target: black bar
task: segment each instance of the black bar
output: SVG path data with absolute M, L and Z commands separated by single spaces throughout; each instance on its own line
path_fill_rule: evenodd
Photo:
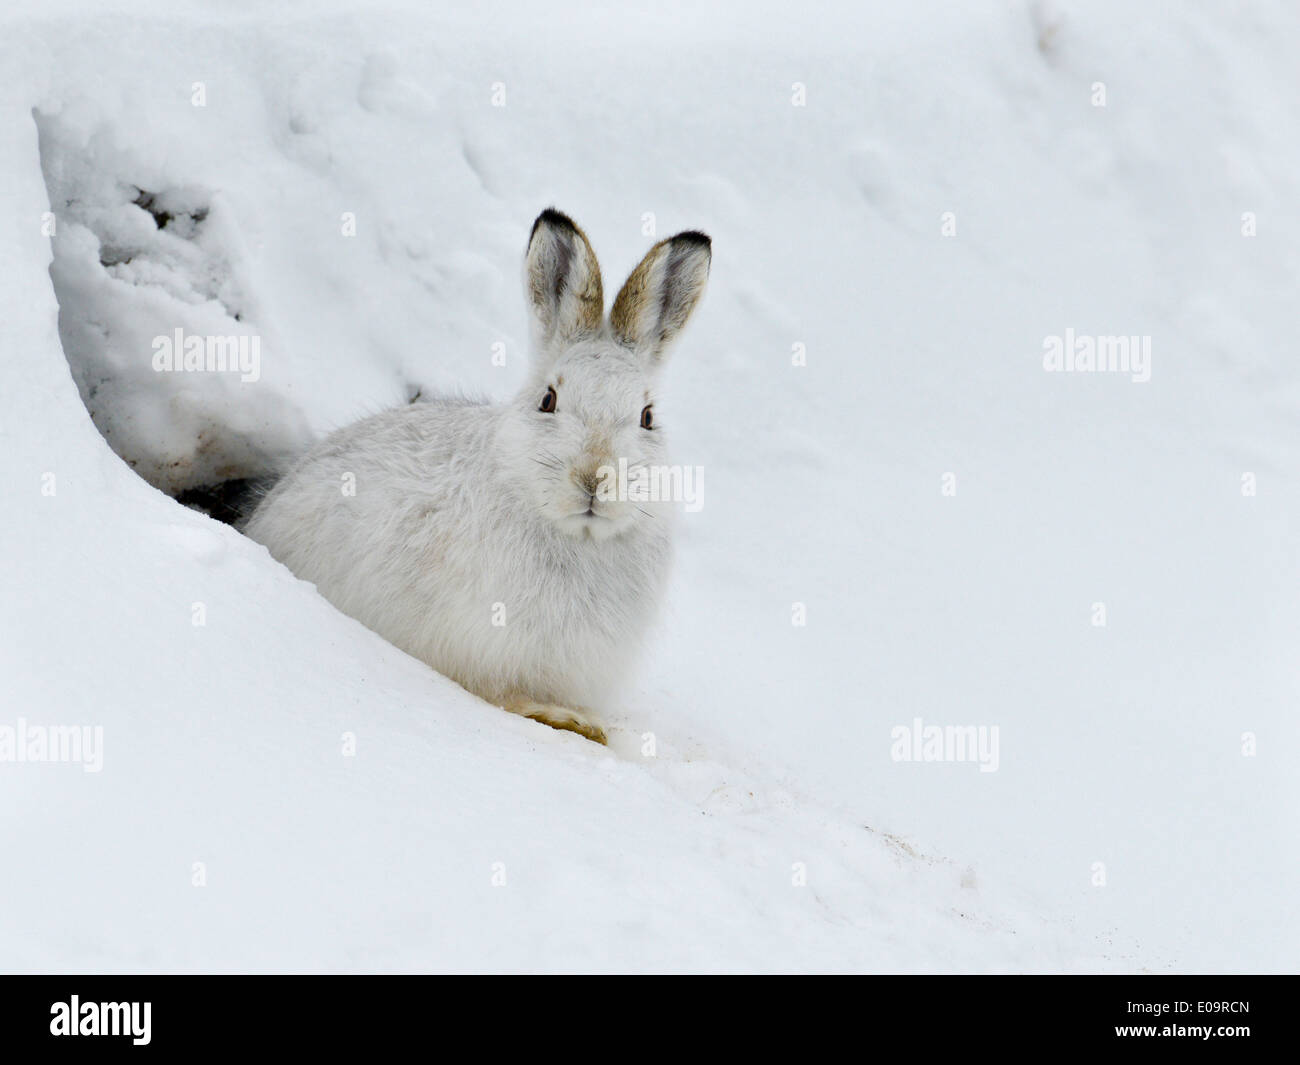
M 1204 1047 L 1216 1055 L 1294 1051 L 1296 1043 L 1296 977 L 1216 976 L 853 976 L 830 988 L 824 980 L 752 979 L 727 987 L 703 987 L 704 976 L 682 986 L 669 980 L 560 978 L 539 986 L 500 986 L 500 979 L 426 976 L 0 976 L 0 1034 L 8 1061 L 41 1060 L 50 1052 L 160 1054 L 274 1049 L 395 1052 L 413 1042 L 432 1054 L 453 1049 L 467 1036 L 481 1041 L 479 1052 L 491 1057 L 518 1038 L 535 1054 L 569 1031 L 594 1052 L 593 1034 L 623 1038 L 625 1045 L 688 1049 L 691 1031 L 702 1026 L 710 1038 L 742 1045 L 785 1036 L 804 1041 L 810 1055 L 833 1033 L 848 1033 L 859 1051 L 886 1053 L 897 1043 L 927 1057 L 935 1050 L 995 1053 L 1006 1048 L 1048 1052 L 1120 1048 L 1124 1043 L 1158 1053 Z M 78 1034 L 51 1034 L 69 1020 L 76 995 Z M 101 1023 L 118 1024 L 127 1034 L 80 1034 Z M 1192 1027 L 1213 1029 L 1209 1037 L 1179 1032 Z M 142 1041 L 145 1002 L 149 1005 L 146 1043 Z M 120 1007 L 137 1004 L 131 1015 Z

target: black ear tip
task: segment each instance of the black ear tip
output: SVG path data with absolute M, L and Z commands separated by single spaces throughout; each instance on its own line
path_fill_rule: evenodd
M 711 238 L 707 235 L 699 231 L 687 231 L 677 235 L 673 238 L 674 242 L 678 242 L 701 248 L 711 254 Z
M 577 227 L 570 217 L 552 207 L 547 207 L 535 220 L 530 235 L 530 242 L 541 225 L 546 225 L 553 228 L 576 231 Z

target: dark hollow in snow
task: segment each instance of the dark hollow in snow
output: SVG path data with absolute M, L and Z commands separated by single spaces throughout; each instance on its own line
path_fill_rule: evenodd
M 211 485 L 198 486 L 181 492 L 175 497 L 179 503 L 200 511 L 214 519 L 233 526 L 238 526 L 251 516 L 257 505 L 275 483 L 275 478 L 238 478 Z
M 158 206 L 157 201 L 157 194 L 143 189 L 136 186 L 138 194 L 132 202 L 150 214 L 158 229 L 164 229 L 175 218 L 175 214 Z M 203 222 L 209 213 L 206 207 L 200 207 L 187 215 L 195 225 Z

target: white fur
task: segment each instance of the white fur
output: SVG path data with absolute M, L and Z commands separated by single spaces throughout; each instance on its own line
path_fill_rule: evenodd
M 663 346 L 628 345 L 615 339 L 595 299 L 599 328 L 580 321 L 572 294 L 598 268 L 584 237 L 562 216 L 549 212 L 540 218 L 530 242 L 526 291 L 552 293 L 554 300 L 531 300 L 537 349 L 527 383 L 513 399 L 500 405 L 443 397 L 369 417 L 333 434 L 306 456 L 263 500 L 244 530 L 342 610 L 485 699 L 510 709 L 535 704 L 596 712 L 607 707 L 636 656 L 663 597 L 671 555 L 671 503 L 595 501 L 580 482 L 600 465 L 664 463 L 662 429 L 641 429 L 641 409 L 652 402 Z M 704 282 L 700 276 L 665 293 L 669 303 L 689 295 L 688 315 Z M 557 390 L 555 414 L 537 409 L 549 385 Z M 554 244 L 569 239 L 569 254 L 554 254 Z M 355 479 L 355 495 L 344 493 L 347 473 Z M 688 264 L 699 276 L 699 256 Z

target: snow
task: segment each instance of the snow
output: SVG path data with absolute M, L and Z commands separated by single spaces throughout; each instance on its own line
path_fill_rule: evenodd
M 23 971 L 539 970 L 1218 971 L 1293 969 L 1297 956 L 1297 556 L 1300 383 L 1294 363 L 1299 15 L 1286 5 L 1051 3 L 749 5 L 485 3 L 444 11 L 410 1 L 360 15 L 345 5 L 180 5 L 141 0 L 101 15 L 70 1 L 4 11 L 0 225 L 11 260 L 0 288 L 0 590 L 0 723 L 103 727 L 103 768 L 0 762 L 0 968 Z M 522 378 L 526 334 L 519 270 L 528 224 L 550 203 L 572 214 L 591 236 L 611 291 L 658 236 L 697 227 L 714 238 L 711 287 L 671 362 L 663 421 L 679 462 L 705 468 L 705 507 L 683 517 L 671 608 L 603 748 L 492 709 L 338 612 L 246 538 L 158 492 L 264 471 L 334 426 L 435 389 L 507 395 Z M 152 371 L 150 340 L 175 331 L 261 337 L 260 379 Z M 1151 337 L 1151 376 L 1043 372 L 1044 337 L 1074 333 Z M 891 729 L 925 724 L 998 728 L 999 768 L 891 759 Z M 162 230 L 135 201 L 143 189 L 174 219 Z

